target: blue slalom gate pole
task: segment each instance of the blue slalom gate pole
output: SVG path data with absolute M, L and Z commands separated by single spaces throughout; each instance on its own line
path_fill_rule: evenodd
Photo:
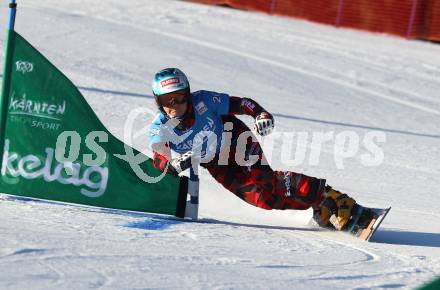
M 11 80 L 12 58 L 12 53 L 14 45 L 14 37 L 12 37 L 13 32 L 15 24 L 16 8 L 17 5 L 15 0 L 11 0 L 9 6 L 10 10 L 8 24 L 8 28 L 5 45 L 5 56 L 3 72 L 3 79 L 1 92 L 0 99 L 0 164 L 4 163 L 3 162 L 3 152 L 5 141 L 5 135 L 6 125 L 7 113 L 9 98 L 9 92 Z
M 186 205 L 185 216 L 186 218 L 190 218 L 194 220 L 198 220 L 199 195 L 199 187 L 198 164 L 195 164 L 191 166 L 190 171 L 190 175 L 189 179 L 188 188 L 189 200 L 187 200 Z
M 10 10 L 9 17 L 8 26 L 8 30 L 14 30 L 15 22 L 16 11 L 16 7 L 17 5 L 15 0 L 11 0 L 9 6 Z

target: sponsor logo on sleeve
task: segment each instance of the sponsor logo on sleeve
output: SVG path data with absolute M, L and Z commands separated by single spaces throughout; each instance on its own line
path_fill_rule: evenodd
M 251 101 L 244 99 L 242 101 L 242 106 L 246 107 L 252 111 L 255 109 L 255 106 Z
M 207 108 L 203 101 L 200 101 L 195 107 L 196 111 L 201 115 L 205 113 L 207 110 Z

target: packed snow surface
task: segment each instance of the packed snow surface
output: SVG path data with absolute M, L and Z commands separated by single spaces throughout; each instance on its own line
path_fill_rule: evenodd
M 222 188 L 203 170 L 201 177 L 200 223 L 184 222 L 158 215 L 106 210 L 28 200 L 0 194 L 0 289 L 139 289 L 143 288 L 200 289 L 409 289 L 417 287 L 440 273 L 440 95 L 440 45 L 324 26 L 299 20 L 178 1 L 152 0 L 115 1 L 43 0 L 19 1 L 16 30 L 41 51 L 76 84 L 107 128 L 123 140 L 125 121 L 130 112 L 138 108 L 156 108 L 150 87 L 152 75 L 163 67 L 178 67 L 188 74 L 193 90 L 206 89 L 253 98 L 275 115 L 277 132 L 263 140 L 271 165 L 278 170 L 291 170 L 325 178 L 334 187 L 350 194 L 365 206 L 394 207 L 371 243 L 363 242 L 343 234 L 324 231 L 308 224 L 311 211 L 267 211 L 250 206 Z M 372 166 L 366 166 L 362 155 L 371 154 L 363 144 L 369 133 L 382 136 L 374 142 L 383 153 L 383 160 Z M 141 151 L 147 148 L 147 126 L 153 116 L 138 116 L 136 126 L 136 138 L 130 143 Z M 351 136 L 358 135 L 360 147 L 350 158 L 344 158 L 336 136 Z M 311 141 L 313 132 L 332 134 L 333 138 L 321 147 L 319 158 L 309 158 L 316 147 Z M 309 134 L 309 139 L 297 145 L 295 137 L 291 147 L 286 147 L 282 133 Z M 0 41 L 4 48 L 8 5 L 2 1 L 0 11 L 3 30 Z M 306 156 L 302 162 L 287 162 L 302 149 Z M 251 118 L 242 117 L 248 124 L 252 125 Z

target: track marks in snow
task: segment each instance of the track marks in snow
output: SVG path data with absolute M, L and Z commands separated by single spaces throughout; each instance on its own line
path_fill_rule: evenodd
M 207 40 L 199 39 L 192 35 L 188 36 L 159 29 L 138 25 L 131 22 L 123 22 L 123 21 L 95 14 L 95 15 L 89 17 L 99 20 L 124 26 L 135 28 L 139 30 L 148 32 L 160 35 L 218 51 L 238 56 L 247 59 L 264 63 L 271 66 L 280 68 L 288 71 L 335 84 L 344 88 L 360 92 L 367 95 L 371 96 L 411 108 L 427 113 L 438 115 L 440 115 L 440 111 L 413 101 L 409 101 L 377 90 L 372 87 L 368 88 L 352 82 L 350 79 L 345 76 L 341 79 L 335 79 L 334 77 L 312 70 L 299 67 L 252 53 L 247 53 L 242 50 L 220 44 L 216 44 Z M 64 14 L 69 14 L 69 12 L 58 8 L 49 7 L 49 9 L 60 12 Z M 414 96 L 418 95 L 410 92 L 405 92 L 405 94 Z M 370 86 L 375 84 L 370 82 Z M 394 91 L 398 92 L 395 88 Z
M 198 39 L 193 38 L 193 36 L 189 37 L 182 35 L 149 28 L 141 27 L 129 23 L 128 25 L 136 27 L 136 28 L 165 36 L 183 41 L 188 42 L 204 47 L 220 51 L 238 56 L 263 63 L 289 71 L 328 82 L 333 83 L 351 90 L 359 91 L 365 94 L 379 98 L 402 105 L 428 113 L 440 115 L 440 111 L 417 103 L 412 101 L 409 101 L 387 94 L 381 92 L 376 89 L 373 89 L 374 85 L 379 86 L 371 82 L 365 81 L 364 82 L 372 87 L 370 88 L 352 83 L 352 79 L 346 77 L 341 74 L 338 75 L 345 78 L 343 79 L 337 79 L 327 75 L 311 70 L 295 66 L 264 57 L 221 45 Z M 406 92 L 404 93 L 419 98 L 424 98 L 412 93 Z M 116 20 L 116 23 L 123 25 L 127 25 L 127 23 L 122 23 Z M 103 20 L 114 22 L 114 20 L 104 19 Z M 392 90 L 399 93 L 397 89 Z M 383 88 L 383 85 L 378 85 Z
M 214 285 L 225 285 L 226 278 L 238 271 L 242 277 L 231 285 L 234 289 L 241 283 L 247 285 L 259 277 L 263 271 L 270 271 L 272 279 L 281 287 L 288 287 L 292 281 L 308 282 L 312 285 L 320 285 L 325 282 L 339 284 L 338 288 L 362 281 L 369 285 L 375 285 L 373 281 L 389 280 L 396 283 L 400 279 L 409 280 L 418 267 L 411 267 L 412 261 L 406 260 L 404 266 L 383 271 L 380 267 L 385 261 L 387 265 L 402 264 L 401 260 L 392 255 L 376 254 L 374 249 L 364 248 L 361 243 L 339 234 L 325 231 L 299 230 L 282 227 L 221 222 L 191 223 L 157 218 L 153 215 L 114 211 L 103 212 L 98 209 L 76 206 L 64 206 L 41 202 L 30 202 L 25 214 L 39 217 L 43 225 L 57 228 L 62 226 L 50 223 L 62 212 L 66 219 L 77 216 L 63 230 L 63 234 L 48 238 L 52 243 L 63 240 L 64 236 L 71 239 L 71 246 L 66 248 L 46 250 L 42 247 L 25 247 L 8 251 L 15 254 L 6 259 L 0 259 L 0 267 L 19 265 L 25 273 L 35 272 L 34 267 L 39 267 L 38 276 L 28 277 L 28 281 L 47 286 L 72 288 L 76 287 L 87 288 L 112 287 L 123 288 L 130 284 L 132 289 L 137 285 L 145 285 L 167 287 L 177 286 L 170 281 L 167 270 L 172 264 L 176 279 L 181 279 L 188 268 L 193 269 L 194 274 L 189 281 L 181 280 L 181 287 L 189 287 L 193 283 L 210 288 Z M 77 237 L 77 226 L 82 226 L 89 234 L 93 233 L 94 239 L 76 246 L 74 241 L 83 237 Z M 125 227 L 128 223 L 136 221 L 150 224 L 149 220 L 154 221 L 155 227 Z M 156 277 L 153 284 L 147 282 L 144 278 L 155 273 Z M 21 208 L 27 202 L 11 199 L 10 203 L 14 203 Z M 196 273 L 219 273 L 211 276 L 209 280 Z M 165 227 L 156 227 L 162 222 L 171 226 Z M 126 281 L 129 275 L 135 282 Z M 110 266 L 118 265 L 117 272 Z M 119 239 L 113 239 L 112 234 L 117 235 Z M 169 251 L 178 247 L 179 251 Z M 362 268 L 362 272 L 352 270 Z M 423 265 L 424 260 L 417 258 Z
M 421 63 L 418 65 L 429 71 L 429 73 L 419 72 L 412 67 L 402 68 L 402 60 L 409 56 L 399 57 L 392 55 L 391 56 L 389 51 L 384 51 L 385 54 L 377 53 L 373 55 L 371 52 L 366 50 L 360 45 L 353 47 L 354 43 L 341 42 L 334 38 L 330 39 L 322 39 L 320 34 L 319 38 L 312 38 L 309 36 L 303 36 L 296 32 L 296 34 L 288 34 L 283 36 L 286 41 L 292 42 L 300 46 L 309 47 L 317 51 L 321 51 L 328 55 L 338 55 L 345 61 L 349 61 L 355 65 L 361 65 L 371 70 L 372 69 L 379 73 L 385 74 L 390 77 L 413 78 L 422 79 L 426 81 L 440 83 L 440 69 L 432 65 Z M 421 98 L 435 101 L 439 101 L 439 99 L 426 96 L 421 96 Z M 392 65 L 389 64 L 391 60 Z M 401 40 L 402 42 L 407 40 Z
M 36 254 L 43 253 L 47 251 L 46 249 L 39 249 L 29 248 L 26 248 L 22 249 L 16 250 L 9 256 L 21 255 Z
M 235 49 L 216 44 L 199 39 L 182 35 L 149 28 L 141 27 L 132 24 L 128 24 L 139 29 L 147 31 L 194 44 L 204 47 L 220 51 L 256 61 L 287 70 L 288 71 L 296 73 L 328 82 L 333 83 L 351 90 L 359 91 L 365 94 L 379 98 L 402 105 L 428 113 L 440 115 L 440 111 L 431 108 L 414 102 L 401 99 L 388 94 L 382 93 L 374 89 L 360 86 L 352 83 L 346 79 L 336 79 L 330 76 L 325 75 L 312 70 L 305 69 L 267 58 Z M 127 23 L 116 22 L 123 25 L 127 25 Z M 110 20 L 106 19 L 104 20 L 108 21 Z

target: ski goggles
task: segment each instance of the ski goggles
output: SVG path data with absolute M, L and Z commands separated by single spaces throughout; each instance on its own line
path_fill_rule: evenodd
M 182 105 L 188 102 L 188 93 L 185 89 L 185 91 L 178 91 L 162 95 L 159 97 L 160 105 L 164 107 L 170 108 L 174 107 L 178 105 Z

